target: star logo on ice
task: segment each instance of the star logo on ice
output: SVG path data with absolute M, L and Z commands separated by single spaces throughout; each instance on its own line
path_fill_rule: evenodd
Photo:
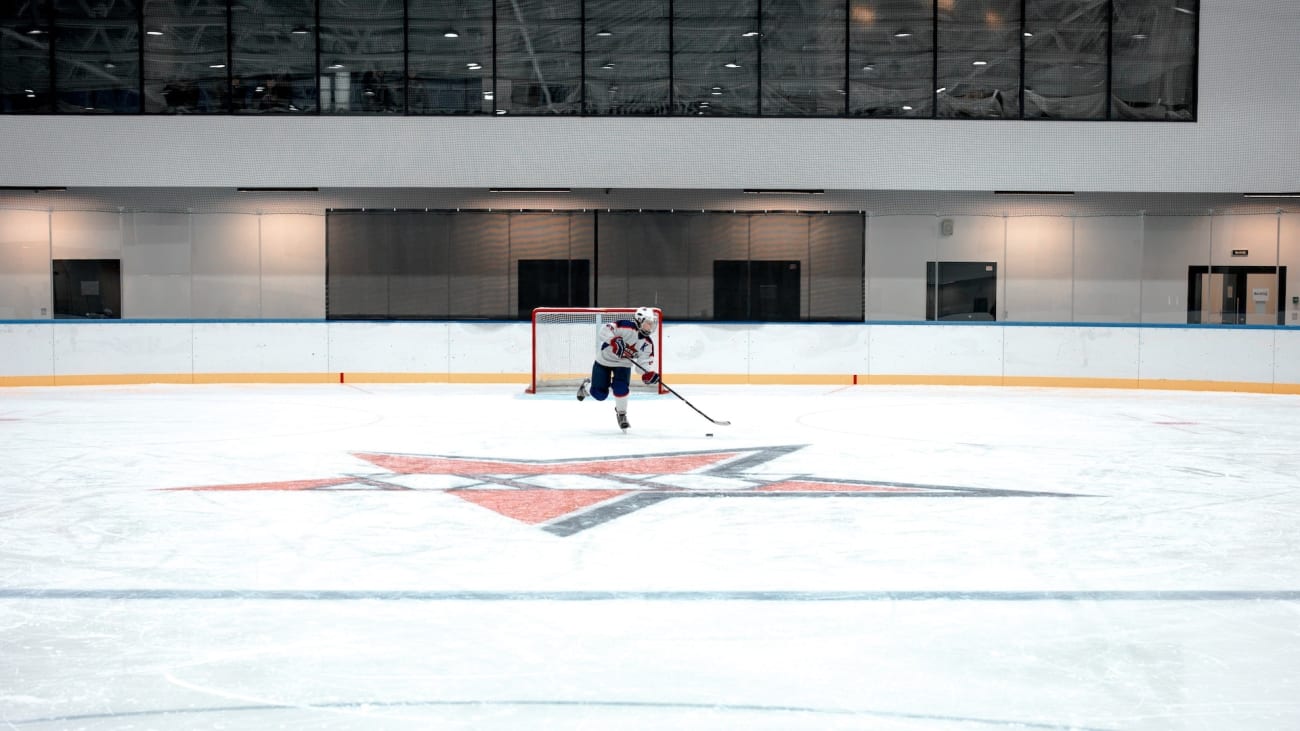
M 540 460 L 376 453 L 353 454 L 383 471 L 316 479 L 174 488 L 181 491 L 346 491 L 369 490 L 442 492 L 560 536 L 569 536 L 665 500 L 687 498 L 926 497 L 1077 497 L 1073 494 L 827 478 L 803 474 L 779 474 L 762 468 L 770 461 L 803 448 L 804 444 L 783 446 L 606 457 Z

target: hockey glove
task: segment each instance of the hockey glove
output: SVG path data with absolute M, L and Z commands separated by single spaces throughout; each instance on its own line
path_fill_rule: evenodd
M 635 349 L 627 345 L 622 337 L 615 337 L 610 343 L 611 349 L 619 358 L 631 358 L 635 353 Z
M 647 371 L 642 374 L 642 380 L 645 385 L 652 385 L 657 383 L 660 381 L 660 377 L 658 373 L 653 371 Z

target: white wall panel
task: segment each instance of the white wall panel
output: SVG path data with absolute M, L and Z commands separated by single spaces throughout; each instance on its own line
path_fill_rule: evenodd
M 331 371 L 328 359 L 328 336 L 326 323 L 194 323 L 193 373 L 327 373 Z
M 871 216 L 867 220 L 866 277 L 866 314 L 868 320 L 924 320 L 926 311 L 926 265 L 937 258 L 940 220 L 933 216 Z
M 1143 223 L 1141 283 L 1142 323 L 1187 324 L 1188 266 L 1209 266 L 1211 255 L 1211 225 L 1209 216 L 1146 216 Z
M 678 323 L 666 326 L 664 333 L 664 373 L 736 374 L 748 372 L 752 327 L 744 325 Z
M 36 324 L 8 324 L 0 323 L 0 376 L 51 376 L 54 372 L 54 363 L 53 330 L 56 326 L 50 323 Z
M 1273 331 L 1274 337 L 1274 368 L 1273 379 L 1275 383 L 1281 384 L 1300 385 L 1300 331 L 1289 329 Z
M 479 324 L 473 323 L 448 323 L 447 336 L 449 346 L 448 365 L 450 373 L 531 374 L 531 322 L 492 322 Z M 594 360 L 595 346 L 593 337 L 592 352 Z
M 121 259 L 124 241 L 124 214 L 93 211 L 55 211 L 50 214 L 50 228 L 53 259 Z M 1 151 L 9 146 L 0 146 Z
M 192 314 L 190 216 L 183 214 L 135 213 L 124 218 L 124 237 L 121 269 L 123 318 L 189 318 Z
M 448 330 L 453 326 L 448 323 L 422 322 L 330 322 L 329 327 L 329 368 L 331 372 L 358 373 L 447 373 L 449 360 Z
M 665 332 L 665 370 L 666 374 L 777 375 L 965 376 L 1204 381 L 1300 385 L 1300 329 L 1243 329 L 949 325 L 722 325 L 681 323 Z M 126 323 L 104 322 L 0 324 L 0 377 L 225 374 L 372 372 L 526 375 L 530 369 L 529 326 L 522 323 Z
M 1137 328 L 1113 327 L 1011 327 L 1004 328 L 1004 375 L 1011 377 L 1043 377 L 1121 379 L 1138 379 L 1140 332 Z
M 59 324 L 54 327 L 55 375 L 62 376 L 118 374 L 175 374 L 192 372 L 193 326 L 187 323 L 137 323 L 114 323 Z
M 999 309 L 1007 314 L 1004 320 L 1023 322 L 1072 322 L 1073 223 L 1070 217 L 1029 216 L 1006 219 L 1006 242 L 1005 265 L 998 279 L 1006 296 Z
M 267 318 L 298 318 L 321 319 L 325 318 L 325 271 L 325 217 L 320 215 L 285 215 L 260 215 L 262 309 L 261 316 Z
M 913 326 L 869 325 L 869 358 L 871 375 L 945 375 L 968 376 L 1001 376 L 1004 328 L 990 325 L 935 325 Z
M 1248 266 L 1276 266 L 1278 262 L 1278 214 L 1250 215 L 1215 215 L 1210 221 L 1212 228 L 1212 261 L 1213 265 Z M 1240 249 L 1248 251 L 1247 256 L 1233 256 L 1231 251 Z
M 1146 380 L 1201 380 L 1267 383 L 1272 381 L 1274 370 L 1274 329 L 1253 330 L 1231 329 L 1208 331 L 1197 328 L 1151 328 L 1141 330 L 1141 349 L 1140 378 Z
M 1117 217 L 1078 217 L 1074 224 L 1073 313 L 1075 322 L 1097 322 L 1136 323 L 1140 321 L 1142 286 L 1141 282 L 1143 219 L 1137 216 Z
M 44 211 L 0 210 L 0 319 L 52 319 L 52 291 L 49 213 Z
M 191 278 L 189 274 L 149 275 L 132 274 L 124 272 L 122 276 L 122 317 L 133 319 L 185 319 L 191 317 Z
M 193 220 L 192 265 L 192 316 L 196 318 L 261 318 L 261 268 L 258 217 L 253 215 L 219 214 L 215 215 L 194 215 Z
M 749 336 L 748 369 L 751 374 L 845 374 L 866 373 L 869 366 L 868 349 L 868 329 L 862 325 L 767 324 L 754 327 Z M 737 360 L 737 373 L 743 361 Z

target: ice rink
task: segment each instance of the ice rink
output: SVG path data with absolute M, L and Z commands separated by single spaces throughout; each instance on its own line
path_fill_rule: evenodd
M 700 410 L 732 426 L 715 426 L 671 395 L 632 399 L 628 434 L 616 429 L 611 402 L 523 394 L 521 385 L 68 386 L 0 389 L 0 729 L 957 729 L 1188 729 L 1269 731 L 1300 728 L 1300 397 L 1236 393 L 940 387 L 682 386 L 677 390 Z

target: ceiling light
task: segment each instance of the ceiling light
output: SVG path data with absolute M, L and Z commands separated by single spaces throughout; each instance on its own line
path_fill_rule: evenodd
M 1188 15 L 1196 15 L 1196 11 L 1192 9 L 1180 6 L 1181 5 L 1174 5 L 1173 9 L 1174 11 Z
M 146 31 L 146 35 L 153 36 L 160 36 L 164 35 L 163 31 L 155 29 L 151 29 Z
M 507 110 L 502 109 L 498 109 L 494 111 L 496 115 L 505 115 L 508 113 Z
M 819 195 L 824 194 L 824 189 L 744 189 L 742 193 L 749 194 L 756 194 L 801 195 Z
M 33 28 L 29 30 L 28 29 L 27 34 L 30 35 L 39 35 L 45 32 L 42 28 Z
M 1070 196 L 1075 194 L 1071 191 L 1039 191 L 1017 190 L 995 190 L 993 194 L 997 195 L 1054 196 Z
M 222 69 L 226 68 L 226 64 L 222 63 L 217 63 L 213 64 L 210 64 L 209 68 L 214 69 Z
M 901 107 L 903 111 L 912 111 L 913 107 L 909 105 L 905 105 Z
M 595 35 L 599 37 L 609 37 L 613 35 L 611 31 L 605 30 L 598 30 Z
M 936 93 L 942 93 L 946 91 L 948 87 L 941 87 L 936 90 Z
M 112 69 L 116 68 L 116 64 L 110 60 L 103 61 L 103 67 L 106 69 Z
M 741 65 L 735 61 L 724 64 L 725 67 L 734 69 L 737 68 L 741 68 Z
M 459 33 L 454 30 L 449 30 L 443 33 L 444 38 L 459 38 Z
M 306 34 L 310 33 L 310 29 L 304 25 L 300 25 L 294 27 L 291 31 L 292 34 Z
M 875 70 L 875 66 L 871 64 L 867 64 L 869 65 L 864 65 L 862 68 L 863 71 L 873 71 Z
M 318 192 L 318 187 L 237 187 L 235 191 L 243 193 L 268 193 L 291 192 Z
M 901 30 L 894 33 L 894 38 L 909 38 L 913 35 L 910 31 L 906 30 Z
M 1027 38 L 1032 37 L 1033 37 L 1033 33 L 1029 31 L 1024 31 L 1023 36 Z
M 761 34 L 757 31 L 752 30 L 746 32 L 742 34 L 742 37 L 755 37 Z
M 611 62 L 607 62 L 600 68 L 608 70 L 615 68 L 615 64 Z
M 974 66 L 985 66 L 989 63 L 988 62 L 983 60 L 976 60 L 972 62 L 973 67 Z
M 489 188 L 489 193 L 571 193 L 571 188 L 550 188 L 542 187 L 538 188 L 518 187 L 503 187 L 501 188 Z M 504 110 L 498 110 L 500 114 Z
M 337 63 L 330 64 L 326 69 L 333 70 L 337 70 L 345 68 L 344 64 L 335 62 Z
M 1130 36 L 1131 39 L 1138 40 L 1144 40 L 1148 38 L 1147 34 L 1143 33 L 1135 33 Z

